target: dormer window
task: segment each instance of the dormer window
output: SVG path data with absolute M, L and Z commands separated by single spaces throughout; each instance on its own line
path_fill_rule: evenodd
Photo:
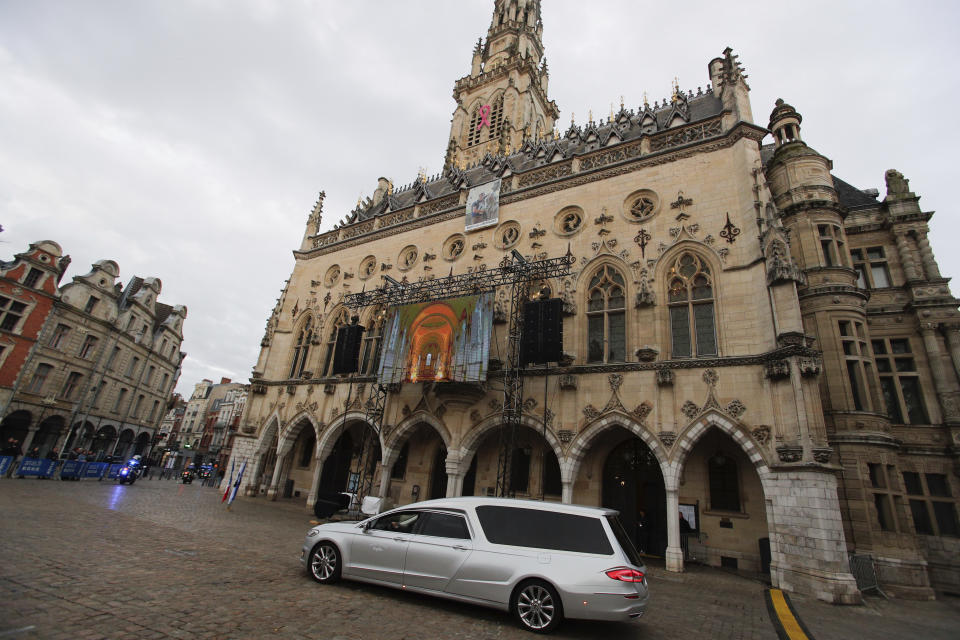
M 96 296 L 90 296 L 86 304 L 84 309 L 85 313 L 91 314 L 94 310 L 99 300 Z
M 43 273 L 41 270 L 35 268 L 31 268 L 23 282 L 24 286 L 31 288 L 35 288 L 37 285 Z

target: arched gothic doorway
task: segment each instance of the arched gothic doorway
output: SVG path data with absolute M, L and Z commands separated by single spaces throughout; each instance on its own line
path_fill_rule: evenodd
M 664 482 L 660 466 L 656 458 L 644 442 L 636 436 L 631 436 L 614 447 L 607 456 L 603 467 L 602 506 L 618 510 L 624 527 L 642 554 L 664 557 L 667 543 L 666 495 Z
M 330 453 L 323 462 L 318 490 L 318 494 L 339 492 L 346 491 L 348 483 L 353 455 L 353 439 L 349 431 L 344 431 L 336 441 Z
M 684 459 L 679 480 L 679 500 L 681 511 L 695 514 L 696 520 L 685 524 L 681 520 L 681 543 L 686 527 L 690 529 L 685 551 L 688 558 L 711 565 L 753 573 L 769 574 L 769 533 L 764 492 L 761 480 L 754 464 L 736 441 L 717 427 L 710 427 L 697 439 Z
M 524 425 L 516 427 L 513 450 L 511 454 L 509 475 L 510 495 L 516 497 L 560 501 L 562 494 L 562 487 L 559 463 L 556 453 L 539 429 Z M 496 490 L 500 448 L 500 428 L 492 428 L 465 454 L 471 456 L 461 461 L 461 465 L 469 464 L 464 476 L 461 495 L 494 495 Z
M 124 429 L 121 433 L 116 445 L 113 451 L 113 455 L 122 458 L 128 458 L 130 447 L 134 439 L 134 432 L 130 429 Z

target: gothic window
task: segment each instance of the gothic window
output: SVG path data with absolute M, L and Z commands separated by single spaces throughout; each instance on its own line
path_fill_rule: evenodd
M 300 452 L 299 463 L 299 467 L 304 468 L 309 467 L 313 459 L 316 446 L 316 436 L 308 426 L 307 433 L 301 439 L 301 443 L 302 447 Z
M 587 296 L 588 344 L 588 362 L 621 362 L 625 360 L 626 347 L 625 342 L 625 283 L 623 275 L 614 267 L 607 265 L 598 270 L 589 283 Z
M 14 331 L 20 320 L 27 306 L 25 303 L 14 301 L 4 296 L 0 296 L 0 329 L 10 331 Z
M 462 234 L 456 234 L 451 236 L 445 241 L 442 252 L 444 259 L 452 262 L 461 256 L 465 248 L 465 236 Z
M 500 134 L 503 122 L 503 98 L 502 94 L 490 104 L 481 104 L 476 107 L 471 117 L 467 134 L 467 147 L 472 146 L 489 140 L 496 139 Z
M 858 274 L 857 286 L 864 289 L 884 288 L 892 286 L 887 261 L 883 247 L 870 247 L 859 249 L 851 249 L 854 267 Z
M 849 266 L 849 262 L 847 258 L 843 232 L 840 227 L 834 225 L 824 224 L 819 224 L 818 230 L 823 257 L 823 264 L 826 266 Z
M 327 271 L 324 277 L 324 285 L 327 287 L 332 287 L 336 285 L 339 280 L 341 274 L 340 269 L 338 265 L 332 265 Z
M 135 375 L 140 361 L 139 357 L 133 357 L 129 363 L 125 376 L 132 379 Z
M 668 284 L 668 301 L 672 346 L 672 358 L 717 355 L 717 343 L 715 327 L 715 298 L 710 268 L 705 261 L 691 253 L 685 253 L 678 258 L 667 272 Z
M 398 259 L 398 267 L 402 270 L 409 270 L 416 264 L 419 253 L 417 247 L 413 245 L 409 245 L 400 252 Z
M 386 315 L 386 310 L 382 308 L 377 308 L 371 316 L 369 322 L 363 337 L 360 372 L 362 374 L 376 374 L 379 363 L 379 356 L 378 349 L 381 341 L 384 322 Z
M 527 493 L 529 490 L 529 477 L 531 457 L 531 450 L 528 448 L 521 448 L 517 447 L 513 452 L 511 459 L 511 467 L 510 490 L 513 493 Z
M 121 388 L 116 400 L 113 410 L 114 412 L 118 412 L 128 392 L 128 390 L 124 388 Z
M 53 366 L 46 364 L 39 364 L 36 369 L 29 385 L 27 386 L 26 391 L 35 394 L 40 394 L 42 391 L 46 381 L 53 369 Z
M 54 349 L 60 349 L 69 334 L 70 330 L 71 330 L 69 326 L 62 324 L 58 324 L 50 341 L 49 346 Z
M 841 320 L 838 325 L 844 356 L 854 409 L 858 411 L 873 411 L 873 402 L 868 392 L 870 383 L 873 379 L 873 369 L 863 324 L 855 321 Z
M 542 494 L 547 495 L 551 495 L 558 496 L 562 494 L 562 481 L 559 463 L 555 455 L 551 455 L 548 450 L 544 455 L 543 484 Z
M 496 234 L 498 248 L 505 249 L 511 248 L 519 242 L 521 235 L 521 229 L 519 224 L 514 221 L 510 221 L 501 225 Z
M 894 511 L 893 501 L 894 497 L 891 493 L 892 479 L 895 475 L 895 467 L 891 465 L 885 465 L 877 463 L 868 463 L 868 470 L 873 491 L 874 504 L 877 514 L 877 521 L 882 531 L 897 531 L 897 526 Z
M 31 268 L 24 281 L 24 286 L 31 288 L 35 288 L 40 279 L 43 274 L 43 272 L 35 268 Z
M 900 424 L 928 424 L 929 420 L 924 408 L 916 363 L 912 355 L 909 338 L 893 338 L 873 340 L 872 344 L 874 357 L 887 412 L 892 422 Z
M 582 228 L 583 222 L 583 212 L 580 207 L 572 206 L 562 210 L 555 216 L 555 231 L 561 235 L 573 235 Z
M 332 320 L 331 326 L 328 334 L 327 347 L 322 374 L 327 376 L 332 375 L 332 366 L 338 330 L 341 326 L 346 326 L 349 322 L 349 314 L 345 308 L 341 308 L 339 312 L 331 316 Z
M 628 197 L 625 206 L 627 219 L 634 222 L 640 222 L 645 221 L 651 217 L 656 213 L 659 202 L 659 197 L 653 191 L 647 190 L 641 190 Z
M 73 397 L 78 387 L 83 376 L 78 372 L 71 372 L 69 375 L 67 380 L 61 393 L 61 397 L 66 400 L 71 400 Z
M 360 279 L 365 280 L 369 279 L 375 274 L 377 263 L 375 256 L 371 255 L 366 257 L 362 262 L 359 269 L 359 275 Z
M 80 358 L 88 359 L 91 358 L 99 338 L 94 336 L 88 335 L 85 340 L 78 354 Z
M 710 497 L 710 506 L 711 510 L 741 511 L 741 507 L 737 465 L 735 460 L 730 456 L 719 452 L 708 460 L 708 470 Z
M 391 473 L 391 479 L 404 480 L 409 454 L 409 441 L 406 441 L 401 449 L 397 459 L 393 466 Z
M 309 352 L 310 345 L 313 337 L 312 316 L 308 315 L 300 330 L 296 335 L 296 341 L 294 346 L 292 362 L 288 377 L 291 379 L 300 377 L 304 369 Z
M 946 474 L 903 472 L 907 496 L 916 534 L 960 537 L 955 505 Z

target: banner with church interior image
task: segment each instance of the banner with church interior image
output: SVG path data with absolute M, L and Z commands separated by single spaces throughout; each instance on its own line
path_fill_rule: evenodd
M 465 231 L 472 231 L 498 224 L 499 214 L 499 197 L 501 182 L 500 178 L 496 180 L 473 187 L 469 192 L 466 203 L 466 214 Z
M 486 380 L 493 315 L 493 293 L 487 293 L 425 303 L 411 304 L 393 307 L 385 327 L 383 349 L 378 374 L 379 383 L 384 384 L 408 382 L 437 381 L 477 382 Z

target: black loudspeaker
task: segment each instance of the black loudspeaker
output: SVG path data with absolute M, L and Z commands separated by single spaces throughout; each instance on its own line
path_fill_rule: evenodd
M 340 374 L 354 373 L 358 371 L 358 362 L 364 328 L 360 325 L 346 325 L 338 329 L 334 352 L 333 374 Z
M 562 300 L 554 298 L 545 300 L 537 300 L 525 303 L 523 311 L 524 320 L 523 335 L 521 345 L 521 366 L 533 363 L 544 364 L 551 362 L 558 362 L 562 355 L 563 342 L 562 337 Z

